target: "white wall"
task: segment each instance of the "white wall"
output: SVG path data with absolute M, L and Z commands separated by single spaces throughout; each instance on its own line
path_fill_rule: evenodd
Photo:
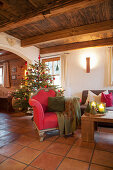
M 84 90 L 90 89 L 94 90 L 101 89 L 113 89 L 113 86 L 109 86 L 110 70 L 110 66 L 108 60 L 109 57 L 107 53 L 108 47 L 93 47 L 95 48 L 90 48 L 78 50 L 70 51 L 67 57 L 68 59 L 68 73 L 67 77 L 68 81 L 67 91 L 67 95 L 76 96 L 80 96 L 81 98 L 81 92 Z M 86 73 L 85 69 L 86 65 L 86 57 L 90 57 L 91 69 L 90 73 Z
M 108 47 L 95 47 L 93 48 L 88 48 L 77 50 L 70 51 L 66 52 L 67 53 L 66 55 L 64 51 L 61 55 L 64 54 L 67 59 L 67 72 L 68 72 L 66 77 L 67 83 L 66 81 L 65 95 L 68 96 L 77 96 L 81 97 L 82 91 L 84 90 L 93 89 L 91 90 L 104 89 L 113 89 L 113 86 L 109 86 L 110 78 L 110 66 L 108 60 L 109 60 L 108 58 L 110 57 L 108 51 Z M 91 65 L 91 69 L 90 73 L 86 73 L 85 69 L 86 65 L 86 57 L 90 57 Z M 49 56 L 49 54 L 46 55 Z M 56 55 L 57 57 L 57 54 Z
M 67 55 L 66 53 L 65 55 L 67 58 L 68 64 L 68 68 L 67 66 L 68 73 L 66 79 L 67 80 L 65 92 L 67 96 L 80 96 L 81 98 L 81 93 L 83 90 L 90 89 L 113 89 L 113 86 L 109 86 L 108 84 L 109 80 L 110 72 L 109 73 L 110 67 L 108 60 L 107 47 L 95 47 L 93 48 L 89 48 L 77 50 L 69 51 Z M 17 39 L 5 33 L 0 33 L 0 49 L 4 49 L 12 52 L 18 55 L 29 62 L 30 63 L 38 60 L 39 53 L 39 49 L 33 46 L 24 48 L 22 46 L 21 48 L 20 40 Z M 91 57 L 91 71 L 90 73 L 86 73 L 85 70 L 85 58 L 87 57 Z
M 14 53 L 15 54 L 16 54 L 22 58 L 28 61 L 28 63 L 33 63 L 35 59 L 37 61 L 38 61 L 39 51 L 39 49 L 33 46 L 29 47 L 21 47 L 21 41 L 19 39 L 15 38 L 14 37 L 2 32 L 1 34 L 0 32 L 0 49 L 3 49 Z

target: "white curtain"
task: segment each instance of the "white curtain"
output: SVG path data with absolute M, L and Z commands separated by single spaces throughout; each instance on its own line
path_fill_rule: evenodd
M 106 51 L 105 66 L 105 72 L 104 76 L 105 74 L 104 79 L 104 86 L 107 87 L 113 85 L 113 66 L 112 51 L 112 47 L 106 47 Z
M 65 90 L 64 94 L 66 97 L 70 97 L 71 95 L 71 86 L 70 88 L 71 82 L 71 58 L 69 54 L 65 54 L 61 55 L 61 85 L 64 90 Z
M 10 83 L 9 72 L 9 67 L 8 62 L 4 62 L 6 63 L 3 63 L 3 67 L 4 77 L 4 87 L 10 87 Z

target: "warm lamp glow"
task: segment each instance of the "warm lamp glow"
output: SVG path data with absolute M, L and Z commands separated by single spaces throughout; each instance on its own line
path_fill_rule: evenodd
M 90 57 L 90 71 L 95 68 L 96 68 L 99 63 L 99 58 L 96 52 L 95 53 L 95 48 L 90 48 L 92 49 L 89 48 L 87 49 L 82 50 L 82 52 L 78 55 L 80 56 L 79 61 L 79 63 L 84 70 L 86 70 L 86 58 Z
M 86 60 L 86 73 L 90 73 L 90 57 L 87 57 Z
M 100 112 L 105 112 L 105 106 L 102 102 L 101 105 L 100 103 L 98 109 L 99 111 Z
M 30 97 L 34 96 L 33 95 L 33 93 L 31 91 Z
M 20 89 L 21 88 L 24 86 L 20 85 Z
M 25 69 L 25 77 L 26 75 L 27 69 L 26 71 Z
M 92 107 L 96 108 L 96 103 L 97 102 L 93 101 L 91 103 L 91 109 Z

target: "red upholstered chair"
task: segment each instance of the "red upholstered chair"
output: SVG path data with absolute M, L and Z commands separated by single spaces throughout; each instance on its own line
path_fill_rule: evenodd
M 49 112 L 47 111 L 48 103 L 48 97 L 54 97 L 56 96 L 56 92 L 52 89 L 47 89 L 47 88 L 45 89 L 40 89 L 38 90 L 36 95 L 35 95 L 31 98 L 29 100 L 29 105 L 33 107 L 34 121 L 35 124 L 37 129 L 38 129 L 39 134 L 40 138 L 40 141 L 43 141 L 44 137 L 44 133 L 47 131 L 53 130 L 57 128 L 58 128 L 58 123 L 57 116 L 55 112 Z

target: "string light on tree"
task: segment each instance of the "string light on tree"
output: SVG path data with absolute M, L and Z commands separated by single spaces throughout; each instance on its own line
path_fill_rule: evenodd
M 49 70 L 47 66 L 47 65 L 41 63 L 40 60 L 40 54 L 38 58 L 39 60 L 39 62 L 37 62 L 34 64 L 30 64 L 28 68 L 27 70 L 26 68 L 26 72 L 25 75 L 22 79 L 21 81 L 21 85 L 19 89 L 11 94 L 15 97 L 14 98 L 16 101 L 14 105 L 14 108 L 17 108 L 19 110 L 18 108 L 21 108 L 22 111 L 27 111 L 29 106 L 29 102 L 28 102 L 31 95 L 35 94 L 33 93 L 35 92 L 40 88 L 45 88 L 52 87 L 56 88 L 57 87 L 53 85 L 53 83 L 54 77 L 49 74 L 48 71 Z M 27 66 L 27 62 L 25 62 L 26 67 Z

